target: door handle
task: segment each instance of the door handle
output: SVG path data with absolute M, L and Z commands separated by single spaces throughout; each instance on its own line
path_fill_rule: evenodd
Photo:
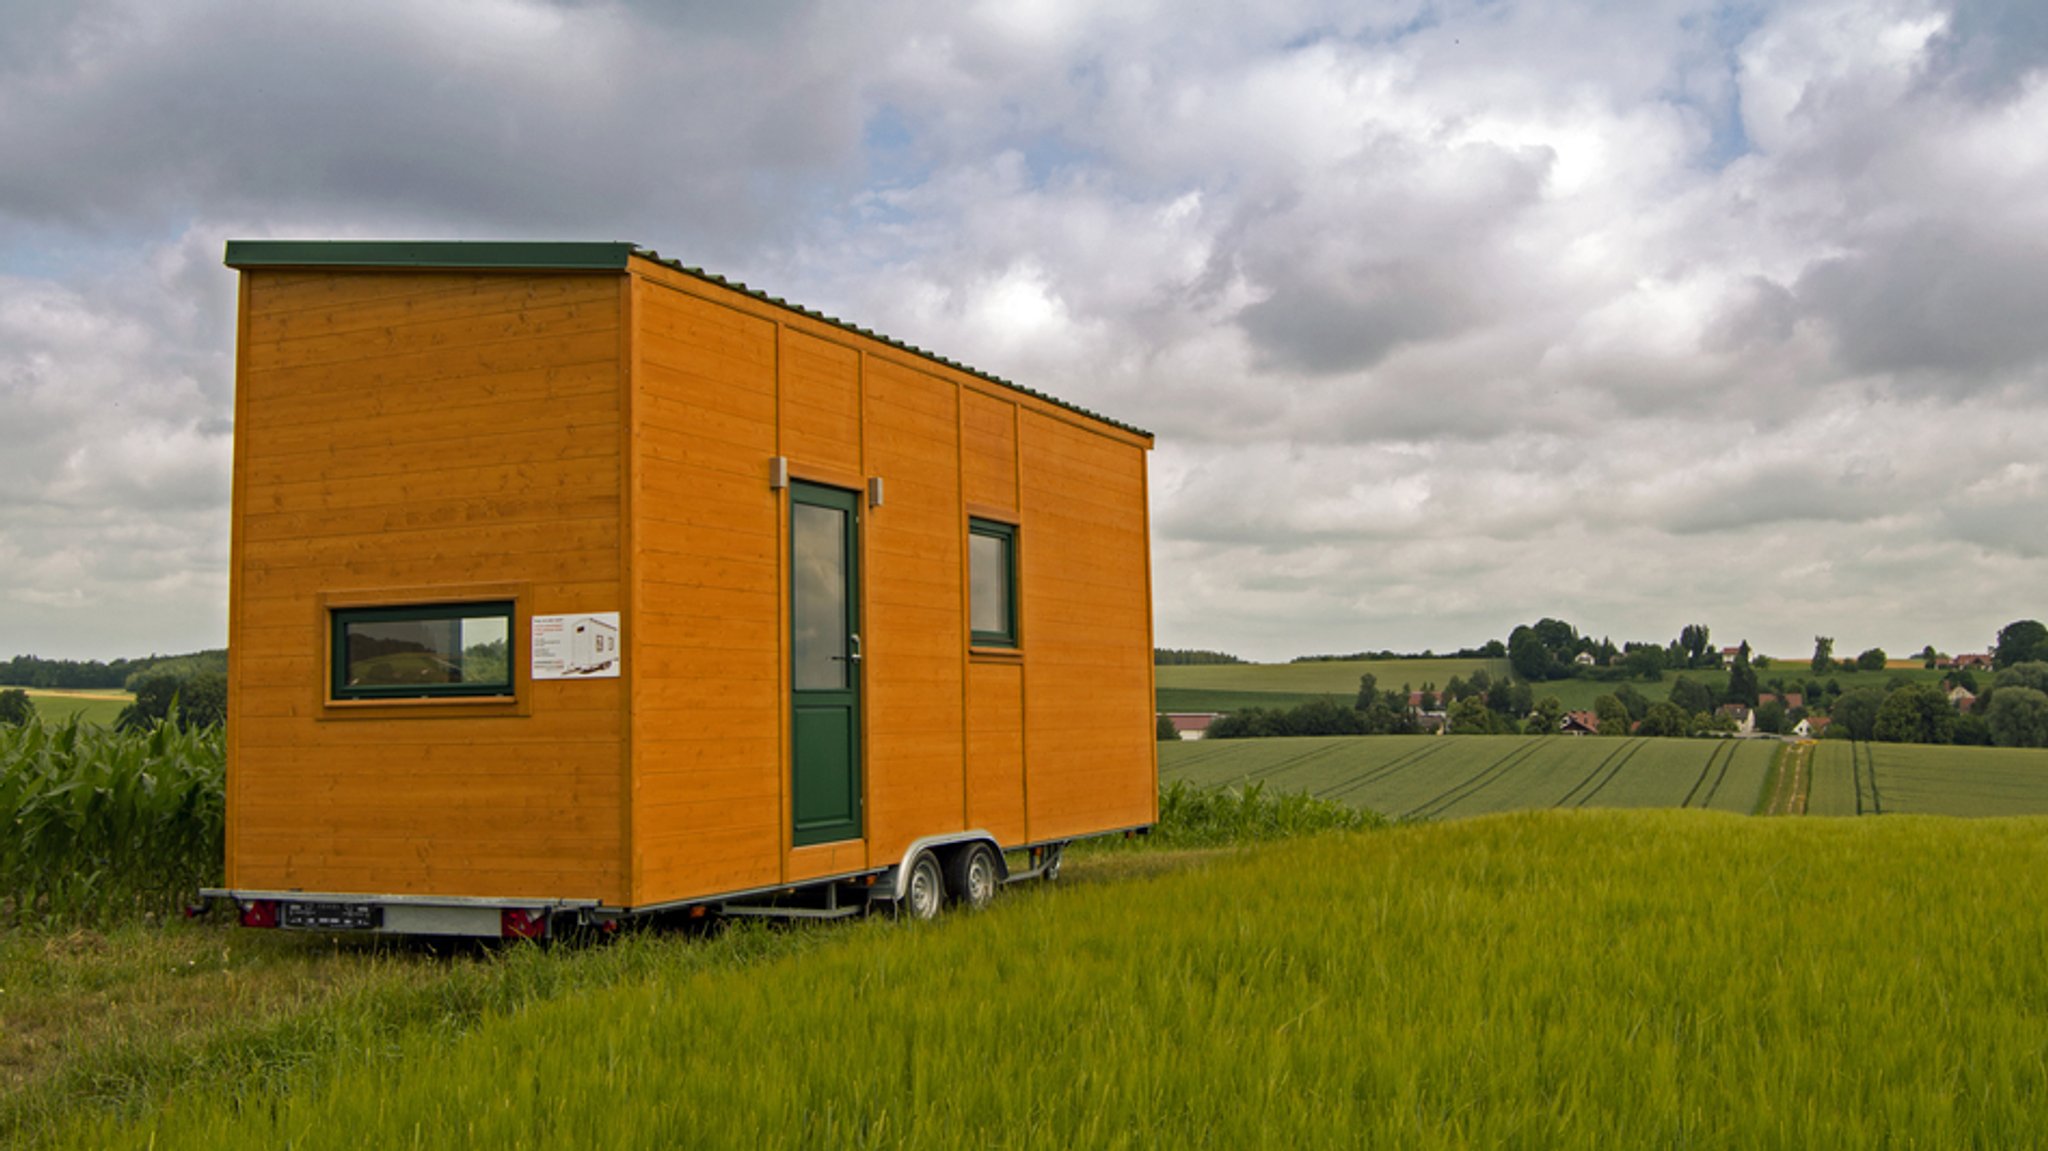
M 862 661 L 861 643 L 860 636 L 856 633 L 849 634 L 850 651 L 847 657 L 848 661 L 856 664 Z

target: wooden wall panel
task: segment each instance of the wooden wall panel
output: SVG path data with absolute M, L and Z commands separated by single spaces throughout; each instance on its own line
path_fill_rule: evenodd
M 237 674 L 231 695 L 232 886 L 336 892 L 618 899 L 622 897 L 620 681 L 529 684 L 529 715 L 464 716 L 460 706 L 418 709 L 421 718 L 329 718 L 318 702 L 326 684 L 321 593 L 373 593 L 382 588 L 526 584 L 529 613 L 620 608 L 620 278 L 614 275 L 246 271 L 237 418 L 236 537 L 231 639 Z
M 861 472 L 861 419 L 859 354 L 849 346 L 781 326 L 779 372 L 782 422 L 781 453 L 798 465 L 828 468 L 857 475 Z
M 1154 744 L 1143 449 L 1085 432 L 1036 412 L 1020 412 L 1022 620 L 1028 646 L 1025 689 L 1028 816 L 1033 840 L 1152 823 L 1156 806 L 1156 748 Z
M 965 498 L 969 503 L 994 508 L 1014 510 L 1017 506 L 1017 453 L 1016 430 L 1017 407 L 1014 403 L 975 391 L 968 391 L 962 397 L 962 470 Z
M 964 621 L 961 616 L 964 540 L 959 481 L 957 387 L 948 380 L 877 357 L 869 357 L 865 378 L 866 471 L 885 479 L 887 502 L 866 514 L 865 625 L 866 750 L 869 843 L 876 860 L 895 860 L 913 839 L 963 828 L 965 817 Z
M 1020 664 L 979 661 L 969 665 L 966 771 L 967 825 L 991 831 L 1003 844 L 1021 844 L 1029 839 L 1026 816 L 1023 727 L 1023 669 Z
M 649 278 L 634 277 L 634 310 L 637 321 L 635 548 L 639 645 L 634 703 L 637 903 L 656 903 L 778 883 L 782 877 L 784 812 L 782 520 L 778 493 L 768 486 L 767 461 L 778 452 L 778 329 L 773 323 Z

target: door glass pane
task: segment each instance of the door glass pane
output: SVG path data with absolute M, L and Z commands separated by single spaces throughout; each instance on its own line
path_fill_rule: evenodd
M 794 682 L 795 690 L 835 690 L 847 687 L 848 662 L 846 592 L 845 511 L 794 502 L 791 506 Z

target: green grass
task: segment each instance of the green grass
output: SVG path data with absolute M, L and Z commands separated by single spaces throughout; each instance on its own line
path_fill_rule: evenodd
M 1156 688 L 1221 692 L 1288 693 L 1307 698 L 1323 695 L 1338 695 L 1348 700 L 1355 699 L 1361 675 L 1369 673 L 1377 677 L 1379 690 L 1398 690 L 1405 682 L 1420 691 L 1425 682 L 1434 682 L 1439 690 L 1454 676 L 1468 680 L 1474 671 L 1483 670 L 1496 679 L 1509 673 L 1507 660 L 1467 659 L 1317 662 L 1294 664 L 1191 665 L 1156 667 Z
M 2031 1146 L 2048 1123 L 2048 928 L 2031 894 L 2048 861 L 2048 823 L 2016 820 L 1749 820 L 1708 812 L 1539 812 L 1316 837 L 1256 851 L 1211 853 L 1149 878 L 1015 891 L 987 912 L 925 925 L 880 921 L 768 937 L 791 942 L 742 956 L 712 948 L 657 948 L 610 985 L 587 984 L 489 1013 L 461 1033 L 428 1022 L 321 1050 L 278 1080 L 178 1093 L 139 1118 L 82 1117 L 55 1137 L 58 1146 L 260 1147 L 473 1146 L 1238 1147 Z
M 1434 682 L 1440 690 L 1453 675 L 1469 680 L 1473 671 L 1483 669 L 1497 679 L 1511 672 L 1506 660 L 1417 660 L 1409 661 L 1355 661 L 1294 664 L 1195 665 L 1156 668 L 1157 707 L 1163 711 L 1229 711 L 1251 706 L 1290 706 L 1323 696 L 1336 696 L 1347 702 L 1355 699 L 1360 675 L 1375 674 L 1380 690 L 1397 690 L 1405 682 L 1420 690 L 1424 682 Z M 1555 696 L 1570 710 L 1591 710 L 1597 697 L 1614 692 L 1621 684 L 1587 680 L 1558 680 L 1531 685 L 1536 697 Z M 1919 668 L 1866 672 L 1836 672 L 1819 679 L 1837 681 L 1845 692 L 1861 687 L 1883 688 L 1895 677 L 1937 683 L 1949 673 Z M 1719 692 L 1727 688 L 1726 670 L 1669 672 L 1657 683 L 1633 682 L 1636 689 L 1653 702 L 1668 698 L 1671 684 L 1680 673 Z M 1791 691 L 1801 691 L 1809 675 L 1805 663 L 1778 663 L 1758 674 L 1767 691 L 1773 678 L 1783 678 Z
M 1748 814 L 1757 806 L 1776 745 L 1771 741 L 1617 739 L 1508 736 L 1372 736 L 1200 741 L 1161 745 L 1161 779 L 1205 786 L 1259 783 L 1280 791 L 1301 791 L 1398 818 L 1448 818 L 1545 807 L 1698 807 Z
M 133 703 L 133 696 L 123 692 L 113 691 L 97 691 L 76 693 L 29 688 L 23 688 L 36 708 L 38 719 L 50 724 L 61 723 L 75 717 L 82 723 L 111 726 L 126 707 Z

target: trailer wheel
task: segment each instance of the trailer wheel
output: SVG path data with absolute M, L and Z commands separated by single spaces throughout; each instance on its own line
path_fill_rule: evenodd
M 994 897 L 1000 880 L 999 871 L 994 853 L 986 843 L 977 841 L 963 846 L 950 855 L 946 868 L 946 886 L 949 897 L 966 908 L 977 910 L 986 906 Z
M 897 914 L 916 920 L 928 920 L 936 918 L 943 908 L 945 897 L 945 881 L 938 859 L 928 850 L 920 850 L 907 867 L 904 890 L 896 901 Z

